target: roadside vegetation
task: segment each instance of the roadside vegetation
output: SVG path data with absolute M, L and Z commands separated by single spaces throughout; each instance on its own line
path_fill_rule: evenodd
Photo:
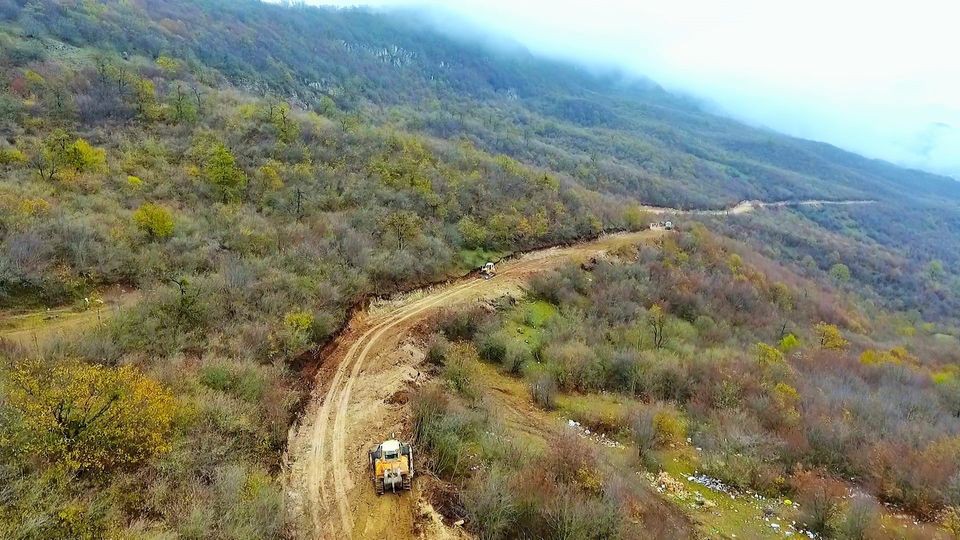
M 140 292 L 137 303 L 85 327 L 83 333 L 0 342 L 0 474 L 3 478 L 0 536 L 13 538 L 88 537 L 171 532 L 187 537 L 262 538 L 279 536 L 286 528 L 282 493 L 276 479 L 289 428 L 308 389 L 296 370 L 341 326 L 348 309 L 368 296 L 401 290 L 465 272 L 487 255 L 594 236 L 606 227 L 625 227 L 625 205 L 588 191 L 562 176 L 481 150 L 469 140 L 440 140 L 362 121 L 333 104 L 320 112 L 293 107 L 288 100 L 242 92 L 213 70 L 176 56 L 145 57 L 22 37 L 10 26 L 0 26 L 2 79 L 0 105 L 6 135 L 0 145 L 0 307 L 22 313 L 70 308 L 93 313 L 102 290 L 119 287 Z
M 475 348 L 480 358 L 528 384 L 530 400 L 545 410 L 556 410 L 588 429 L 629 445 L 635 452 L 634 470 L 704 475 L 731 490 L 799 503 L 799 511 L 788 514 L 805 530 L 833 538 L 883 537 L 881 514 L 905 511 L 926 521 L 949 523 L 959 503 L 953 484 L 960 475 L 960 420 L 957 413 L 956 340 L 943 338 L 957 329 L 919 322 L 875 308 L 869 321 L 858 306 L 859 298 L 795 274 L 738 243 L 712 234 L 699 224 L 664 238 L 658 245 L 624 249 L 606 261 L 568 267 L 533 280 L 529 300 L 492 314 L 478 308 L 443 318 L 435 347 Z M 457 355 L 434 353 L 448 359 L 442 373 L 455 388 L 470 388 L 469 377 L 459 374 Z M 465 482 L 465 501 L 474 483 Z
M 581 406 L 582 420 L 600 430 L 633 432 L 647 466 L 656 467 L 658 448 L 690 438 L 703 447 L 702 468 L 736 486 L 790 494 L 802 470 L 820 477 L 852 477 L 877 496 L 927 518 L 958 513 L 957 426 L 960 398 L 955 325 L 960 227 L 950 205 L 960 194 L 954 182 L 718 119 L 646 81 L 628 83 L 526 56 L 506 56 L 426 30 L 411 18 L 237 0 L 139 2 L 0 0 L 0 313 L 43 322 L 68 311 L 88 314 L 50 337 L 0 341 L 0 538 L 102 538 L 106 537 L 271 538 L 291 534 L 279 476 L 289 429 L 311 389 L 300 373 L 342 326 L 349 309 L 368 298 L 459 275 L 503 254 L 648 225 L 640 205 L 723 207 L 742 199 L 883 198 L 887 214 L 909 201 L 916 228 L 937 232 L 903 253 L 911 232 L 882 215 L 843 209 L 818 217 L 791 211 L 782 223 L 735 222 L 721 233 L 750 243 L 752 250 L 697 228 L 653 248 L 621 252 L 622 265 L 601 262 L 589 271 L 571 267 L 536 281 L 532 301 L 505 318 L 459 314 L 434 353 L 455 395 L 424 394 L 418 402 L 421 433 L 437 474 L 466 489 L 463 503 L 475 530 L 491 537 L 595 530 L 611 536 L 685 531 L 682 518 L 655 529 L 659 498 L 631 482 L 616 488 L 617 470 L 579 446 L 547 475 L 527 472 L 519 464 L 553 459 L 541 443 L 516 448 L 487 434 L 497 429 L 460 357 L 476 357 L 530 383 L 531 397 L 544 408 L 570 407 L 570 395 L 606 391 L 639 402 L 629 414 L 611 417 Z M 482 451 L 481 473 L 474 473 L 450 447 Z M 124 290 L 123 308 L 100 317 L 100 298 Z M 515 499 L 497 501 L 494 487 L 507 485 Z

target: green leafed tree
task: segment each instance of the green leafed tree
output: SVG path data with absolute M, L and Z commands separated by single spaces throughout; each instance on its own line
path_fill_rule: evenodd
M 237 166 L 235 158 L 228 148 L 222 143 L 218 142 L 213 145 L 204 164 L 204 178 L 218 189 L 223 203 L 239 200 L 247 183 L 247 177 L 243 170 Z
M 120 466 L 138 464 L 157 454 L 168 451 L 176 404 L 169 391 L 131 366 L 112 368 L 75 362 L 66 362 L 50 368 L 39 363 L 22 364 L 7 375 L 7 403 L 13 412 L 13 431 L 0 437 L 0 443 L 12 443 L 17 453 L 57 464 L 69 470 L 107 470 Z
M 834 281 L 838 283 L 847 283 L 851 277 L 850 269 L 845 264 L 837 263 L 832 266 L 829 271 L 829 274 Z
M 485 246 L 489 236 L 488 232 L 483 226 L 470 216 L 464 216 L 458 223 L 458 229 L 462 237 L 465 246 L 471 248 L 476 248 Z
M 136 210 L 133 215 L 133 219 L 139 228 L 148 234 L 149 237 L 154 240 L 167 238 L 171 236 L 175 227 L 172 212 L 165 207 L 154 203 L 145 203 Z
M 397 250 L 403 250 L 407 241 L 417 236 L 421 233 L 423 225 L 423 220 L 414 212 L 404 210 L 391 213 L 384 218 L 381 223 L 383 228 L 396 239 Z

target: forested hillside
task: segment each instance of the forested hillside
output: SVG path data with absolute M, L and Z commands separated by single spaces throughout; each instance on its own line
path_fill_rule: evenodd
M 0 340 L 0 538 L 64 538 L 167 533 L 199 538 L 264 538 L 289 533 L 278 475 L 288 430 L 310 389 L 299 374 L 363 299 L 457 276 L 508 252 L 591 238 L 605 231 L 643 228 L 650 221 L 640 204 L 721 209 L 740 200 L 870 199 L 877 205 L 705 220 L 710 227 L 811 280 L 829 283 L 868 315 L 831 321 L 853 327 L 881 317 L 909 333 L 948 334 L 960 307 L 960 183 L 856 156 L 826 145 L 785 137 L 708 114 L 688 99 L 671 95 L 654 84 L 536 58 L 510 44 L 484 45 L 417 22 L 417 14 L 287 7 L 248 0 L 146 1 L 0 0 L 0 332 L 16 332 L 23 317 L 46 321 L 69 311 L 77 333 Z M 949 502 L 939 486 L 923 507 L 938 508 Z

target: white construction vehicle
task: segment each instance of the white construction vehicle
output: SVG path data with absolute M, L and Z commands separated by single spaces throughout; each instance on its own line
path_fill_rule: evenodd
M 495 266 L 493 262 L 487 262 L 480 270 L 480 276 L 485 279 L 489 279 L 495 276 Z
M 412 446 L 391 438 L 369 451 L 369 461 L 377 495 L 381 495 L 388 490 L 395 492 L 399 490 L 410 490 L 412 486 L 412 479 L 414 475 L 413 458 L 413 451 Z

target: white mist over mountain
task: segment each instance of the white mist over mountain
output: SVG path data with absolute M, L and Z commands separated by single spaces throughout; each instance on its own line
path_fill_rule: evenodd
M 915 0 L 911 2 L 877 2 L 870 0 L 808 0 L 804 2 L 772 2 L 768 0 L 676 0 L 655 2 L 622 0 L 564 1 L 560 0 L 314 0 L 308 3 L 343 6 L 420 7 L 456 16 L 435 18 L 448 24 L 458 18 L 496 34 L 507 36 L 541 55 L 601 66 L 612 66 L 653 79 L 670 90 L 686 93 L 712 104 L 717 111 L 746 122 L 804 138 L 823 141 L 869 156 L 960 178 L 960 35 L 955 26 L 960 17 L 960 3 L 938 0 Z

